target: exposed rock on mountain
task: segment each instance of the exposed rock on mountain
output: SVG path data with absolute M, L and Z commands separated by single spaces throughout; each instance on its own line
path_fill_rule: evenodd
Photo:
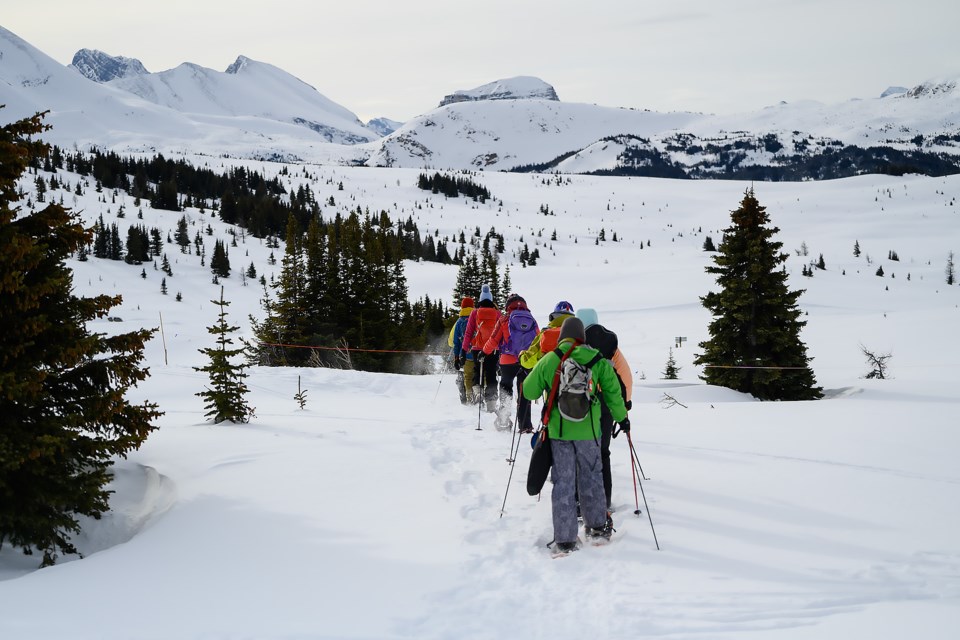
M 80 49 L 74 56 L 70 66 L 76 69 L 84 76 L 96 82 L 103 83 L 119 78 L 124 78 L 149 73 L 139 60 L 120 56 L 112 56 L 104 52 L 93 49 Z
M 494 100 L 540 99 L 558 101 L 559 99 L 553 87 L 538 78 L 527 76 L 519 76 L 513 78 L 498 80 L 481 86 L 474 89 L 457 91 L 444 97 L 439 106 L 471 101 Z

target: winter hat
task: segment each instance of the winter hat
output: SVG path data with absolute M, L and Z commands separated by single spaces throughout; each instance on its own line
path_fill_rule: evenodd
M 492 302 L 493 298 L 492 293 L 489 284 L 483 284 L 481 289 L 480 300 L 481 301 L 487 300 Z
M 576 317 L 569 317 L 562 323 L 558 342 L 570 338 L 572 338 L 581 342 L 585 342 L 585 330 L 582 320 Z
M 598 324 L 598 316 L 596 310 L 591 308 L 582 308 L 576 312 L 576 317 L 580 319 L 584 324 L 585 328 L 589 328 L 590 326 Z
M 473 308 L 475 305 L 474 299 L 468 296 L 461 299 L 460 308 Z
M 573 314 L 574 310 L 573 306 L 567 301 L 561 301 L 556 304 L 553 313 L 562 313 Z
M 511 293 L 506 300 L 505 311 L 509 312 L 518 309 L 526 309 L 526 303 L 523 297 L 515 293 Z

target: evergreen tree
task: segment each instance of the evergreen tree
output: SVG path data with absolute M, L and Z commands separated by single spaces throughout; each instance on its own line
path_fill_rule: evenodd
M 858 240 L 855 240 L 854 248 L 853 249 L 853 253 L 854 257 L 858 257 L 861 255 L 861 251 L 860 246 Z
M 952 251 L 948 255 L 947 265 L 945 269 L 946 281 L 947 285 L 953 285 L 955 282 L 955 278 L 954 255 Z
M 716 252 L 716 247 L 713 240 L 711 236 L 707 236 L 703 244 L 703 251 L 708 252 Z
M 673 354 L 673 349 L 672 346 L 669 350 L 669 354 L 663 374 L 663 379 L 668 380 L 677 380 L 680 369 L 676 364 Z
M 453 293 L 453 304 L 459 306 L 460 302 L 463 297 L 471 297 L 475 299 L 478 297 L 483 283 L 483 276 L 480 270 L 476 253 L 471 253 L 469 257 L 464 259 L 458 270 L 457 278 Z
M 0 548 L 5 542 L 26 552 L 41 551 L 43 565 L 53 564 L 60 553 L 77 553 L 69 537 L 79 531 L 78 515 L 98 518 L 109 509 L 108 485 L 113 460 L 138 447 L 155 427 L 150 423 L 161 414 L 154 404 L 131 405 L 126 399 L 128 390 L 147 377 L 148 371 L 140 367 L 145 342 L 154 334 L 151 329 L 111 336 L 88 333 L 87 322 L 104 316 L 121 301 L 120 296 L 74 297 L 73 276 L 64 261 L 74 250 L 90 241 L 90 233 L 62 206 L 53 202 L 42 210 L 21 213 L 16 181 L 28 165 L 44 155 L 47 147 L 33 138 L 44 130 L 41 114 L 0 127 L 0 271 L 0 427 Z
M 693 362 L 699 365 L 708 365 L 701 378 L 708 383 L 751 394 L 762 400 L 803 400 L 820 398 L 822 393 L 810 368 L 805 346 L 800 339 L 800 331 L 804 325 L 797 301 L 803 290 L 790 291 L 787 286 L 787 273 L 781 265 L 789 257 L 780 251 L 782 244 L 771 239 L 779 229 L 766 226 L 770 221 L 765 209 L 757 200 L 752 189 L 748 189 L 738 209 L 731 213 L 732 225 L 726 229 L 717 255 L 713 256 L 714 266 L 707 266 L 706 271 L 717 276 L 718 291 L 708 293 L 700 299 L 713 317 L 709 327 L 710 339 L 698 345 L 704 350 Z
M 174 234 L 174 239 L 176 243 L 181 249 L 181 253 L 187 253 L 187 247 L 189 247 L 190 243 L 188 228 L 188 224 L 185 216 L 182 216 L 178 221 L 176 230 Z
M 210 301 L 220 308 L 216 324 L 208 327 L 208 332 L 216 337 L 216 347 L 198 350 L 209 358 L 209 363 L 203 367 L 193 367 L 196 371 L 209 373 L 211 385 L 205 391 L 194 394 L 205 399 L 206 418 L 212 417 L 214 423 L 229 421 L 236 423 L 247 423 L 254 412 L 246 401 L 247 387 L 244 381 L 247 376 L 245 363 L 234 363 L 231 359 L 243 352 L 243 348 L 230 348 L 234 341 L 228 336 L 240 328 L 229 325 L 226 320 L 227 314 L 226 308 L 230 303 L 225 300 L 222 286 L 220 299 Z
M 222 278 L 229 278 L 231 267 L 224 242 L 218 238 L 215 243 L 213 254 L 210 262 L 211 270 L 215 276 Z

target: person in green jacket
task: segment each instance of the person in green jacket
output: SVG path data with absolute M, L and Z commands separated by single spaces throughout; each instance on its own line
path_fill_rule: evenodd
M 612 519 L 607 512 L 600 454 L 601 420 L 601 400 L 624 432 L 629 432 L 630 424 L 617 377 L 612 365 L 595 349 L 585 345 L 584 323 L 576 317 L 569 317 L 562 323 L 557 350 L 544 354 L 523 383 L 523 395 L 532 402 L 547 393 L 548 403 L 557 401 L 550 393 L 561 358 L 558 352 L 590 368 L 592 378 L 599 386 L 601 393 L 593 397 L 589 413 L 583 420 L 575 421 L 563 417 L 556 406 L 547 406 L 544 419 L 553 457 L 552 474 L 552 510 L 556 550 L 565 553 L 578 548 L 577 493 L 586 526 L 585 533 L 589 539 L 609 539 L 613 531 Z

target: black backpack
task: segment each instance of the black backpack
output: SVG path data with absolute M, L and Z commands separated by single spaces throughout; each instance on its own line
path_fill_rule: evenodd
M 593 324 L 585 329 L 586 344 L 598 350 L 608 360 L 612 359 L 618 348 L 618 338 L 615 333 L 598 324 Z

